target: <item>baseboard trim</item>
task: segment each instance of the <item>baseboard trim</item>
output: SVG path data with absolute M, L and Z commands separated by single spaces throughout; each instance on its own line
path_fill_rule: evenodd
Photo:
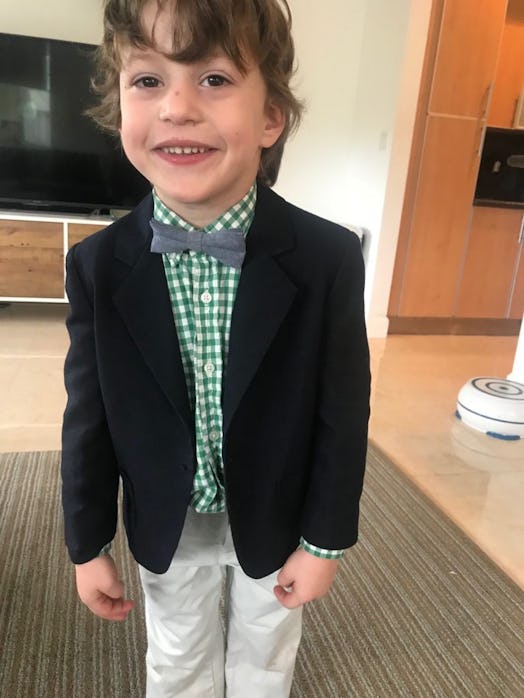
M 389 334 L 452 335 L 512 336 L 518 336 L 522 321 L 514 319 L 468 318 L 433 318 L 411 317 L 389 317 Z

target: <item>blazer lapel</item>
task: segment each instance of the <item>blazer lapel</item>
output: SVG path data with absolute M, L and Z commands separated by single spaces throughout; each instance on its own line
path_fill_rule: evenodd
M 287 211 L 288 204 L 273 192 L 259 185 L 255 218 L 246 240 L 247 248 L 231 322 L 229 349 L 223 395 L 224 434 L 228 428 L 238 406 L 295 298 L 297 288 L 278 263 L 277 256 L 294 247 L 294 232 Z M 170 402 L 192 434 L 194 428 L 173 314 L 161 255 L 149 251 L 152 234 L 148 224 L 152 211 L 150 197 L 132 213 L 121 235 L 115 256 L 130 268 L 113 296 L 114 303 L 150 370 Z
M 246 240 L 246 256 L 240 278 L 231 324 L 228 356 L 223 395 L 224 434 L 226 433 L 242 398 L 292 304 L 296 294 L 297 288 L 278 263 L 275 256 L 294 247 L 294 234 L 285 209 L 287 204 L 274 193 L 259 185 L 255 218 Z
M 163 264 L 162 255 L 149 252 L 151 233 L 148 222 L 151 214 L 148 210 L 147 215 L 138 217 L 136 229 L 124 229 L 115 255 L 131 268 L 113 295 L 114 303 L 135 343 L 154 377 L 179 416 L 187 425 L 191 433 L 195 430 L 189 404 L 185 378 L 181 359 L 179 346 Z

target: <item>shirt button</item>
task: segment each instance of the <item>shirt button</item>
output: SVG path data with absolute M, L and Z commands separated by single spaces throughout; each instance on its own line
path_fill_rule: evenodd
M 200 297 L 202 302 L 206 304 L 208 304 L 211 302 L 212 298 L 211 293 L 210 295 L 209 291 L 206 291 L 202 293 Z
M 214 372 L 215 368 L 214 364 L 212 362 L 208 361 L 204 366 L 204 370 L 207 376 L 211 376 Z
M 198 343 L 202 343 L 203 337 L 203 335 L 199 333 L 197 334 L 196 335 L 196 342 Z
M 212 442 L 219 440 L 220 434 L 217 430 L 211 430 L 209 433 L 209 437 Z

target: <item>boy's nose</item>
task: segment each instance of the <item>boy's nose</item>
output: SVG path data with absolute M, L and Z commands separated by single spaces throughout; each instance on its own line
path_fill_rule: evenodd
M 196 97 L 190 89 L 177 87 L 167 92 L 161 104 L 159 113 L 160 119 L 171 121 L 178 124 L 184 124 L 190 122 L 196 122 L 200 120 L 200 112 Z

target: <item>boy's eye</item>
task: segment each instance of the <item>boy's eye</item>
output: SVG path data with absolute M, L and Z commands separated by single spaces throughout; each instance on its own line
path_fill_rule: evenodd
M 205 86 L 214 87 L 220 87 L 229 84 L 229 80 L 223 76 L 219 74 L 212 74 L 205 77 L 202 82 Z
M 133 85 L 138 87 L 145 88 L 155 88 L 159 86 L 160 82 L 157 78 L 150 76 L 144 76 L 134 81 Z

